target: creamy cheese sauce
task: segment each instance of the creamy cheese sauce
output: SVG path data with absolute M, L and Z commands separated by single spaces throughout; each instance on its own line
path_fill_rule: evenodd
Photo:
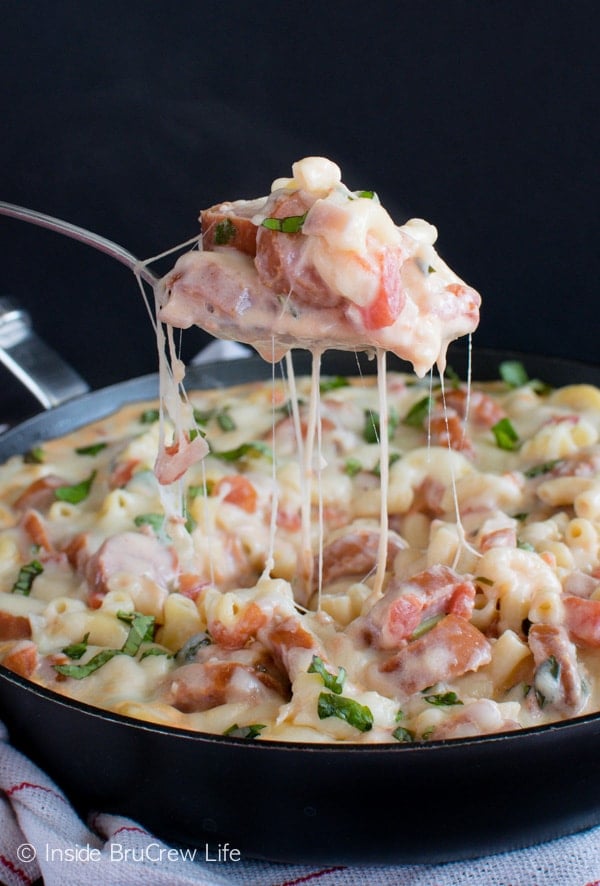
M 502 382 L 472 385 L 466 421 L 467 384 L 445 384 L 446 421 L 435 421 L 443 400 L 439 382 L 419 383 L 412 374 L 334 380 L 319 376 L 273 380 L 216 391 L 188 393 L 190 415 L 204 435 L 209 453 L 189 466 L 177 485 L 185 505 L 182 516 L 170 512 L 154 470 L 163 431 L 169 440 L 173 432 L 169 418 L 158 427 L 158 403 L 141 403 L 13 459 L 0 468 L 0 657 L 4 666 L 64 695 L 143 720 L 220 734 L 229 730 L 258 739 L 359 742 L 420 741 L 518 729 L 597 711 L 600 706 L 600 390 L 584 385 L 538 391 L 531 383 L 514 389 Z M 518 438 L 513 449 L 500 447 L 493 429 L 507 420 Z M 306 461 L 306 435 L 298 437 L 295 427 L 319 426 L 311 461 Z M 382 439 L 387 439 L 387 482 L 382 496 Z M 306 489 L 310 489 L 308 540 L 302 534 Z M 373 419 L 387 402 L 388 434 L 382 421 L 373 434 Z M 319 489 L 302 474 L 319 460 Z M 419 414 L 418 405 L 431 393 L 433 408 Z M 320 404 L 315 416 L 315 378 L 320 377 Z

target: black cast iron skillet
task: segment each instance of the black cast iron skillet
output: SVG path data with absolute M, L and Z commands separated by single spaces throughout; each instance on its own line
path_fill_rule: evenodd
M 477 857 L 549 840 L 600 824 L 600 714 L 516 732 L 458 740 L 388 745 L 310 745 L 246 740 L 167 728 L 108 713 L 41 689 L 0 666 L 0 717 L 8 727 L 11 741 L 54 778 L 81 814 L 97 809 L 130 816 L 165 841 L 199 847 L 228 843 L 247 857 L 302 863 L 360 863 L 439 862 Z M 148 376 L 78 397 L 38 415 L 0 437 L 0 461 L 111 412 L 124 403 L 157 396 L 157 376 Z M 600 385 L 600 366 L 520 354 L 474 350 L 473 378 L 497 378 L 499 361 L 520 358 L 530 375 L 553 384 L 584 382 Z M 213 387 L 270 377 L 271 367 L 257 357 L 191 368 L 187 388 Z M 332 352 L 324 355 L 323 373 L 356 374 L 358 361 L 354 355 Z M 451 348 L 450 365 L 465 377 L 466 349 Z M 308 354 L 299 353 L 295 361 L 297 373 L 309 372 Z M 375 372 L 374 362 L 361 358 L 362 372 Z M 406 365 L 390 359 L 389 368 L 408 369 Z

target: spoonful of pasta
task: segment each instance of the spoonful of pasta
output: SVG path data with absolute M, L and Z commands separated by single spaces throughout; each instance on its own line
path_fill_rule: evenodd
M 443 372 L 448 343 L 477 329 L 481 296 L 450 269 L 433 248 L 438 235 L 434 226 L 418 218 L 397 227 L 373 191 L 351 191 L 342 183 L 340 167 L 324 157 L 307 157 L 293 164 L 291 178 L 277 179 L 266 197 L 222 203 L 201 212 L 201 247 L 183 254 L 159 285 L 160 319 L 174 327 L 187 328 L 195 324 L 219 338 L 236 340 L 253 346 L 266 361 L 275 362 L 293 348 L 316 350 L 389 351 L 412 364 L 417 376 L 425 375 L 435 364 Z

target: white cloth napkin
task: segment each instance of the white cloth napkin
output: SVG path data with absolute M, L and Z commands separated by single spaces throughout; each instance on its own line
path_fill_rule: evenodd
M 241 857 L 237 860 L 219 860 L 214 850 L 172 848 L 129 818 L 97 812 L 83 823 L 55 783 L 48 776 L 9 743 L 5 727 L 0 722 L 0 882 L 8 886 L 27 886 L 41 880 L 45 886 L 127 886 L 142 882 L 155 886 L 296 886 L 314 883 L 320 886 L 494 886 L 600 886 L 600 827 L 531 848 L 469 861 L 434 865 L 324 866 L 271 863 Z

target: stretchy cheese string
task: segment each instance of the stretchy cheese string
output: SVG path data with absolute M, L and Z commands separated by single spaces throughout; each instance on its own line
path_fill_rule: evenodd
M 380 479 L 380 529 L 376 570 L 373 589 L 375 598 L 382 595 L 387 563 L 388 535 L 388 522 L 389 448 L 387 380 L 386 352 L 382 349 L 376 349 L 379 416 Z
M 314 475 L 314 448 L 317 424 L 320 420 L 320 392 L 319 388 L 320 380 L 320 369 L 322 352 L 315 349 L 312 354 L 311 384 L 309 399 L 309 410 L 307 420 L 307 431 L 303 449 L 301 466 L 302 484 L 302 512 L 301 516 L 302 524 L 301 547 L 301 575 L 304 586 L 305 599 L 301 602 L 307 603 L 312 592 L 314 572 L 314 562 L 311 539 L 312 483 Z M 319 463 L 318 470 L 322 468 Z
M 276 362 L 274 358 L 275 350 L 275 341 L 273 337 L 272 342 L 272 350 L 273 358 L 271 361 L 271 402 L 272 424 L 272 437 L 271 441 L 273 458 L 272 459 L 272 489 L 270 523 L 269 540 L 269 546 L 263 573 L 263 577 L 269 577 L 274 567 L 275 558 L 274 557 L 279 499 L 279 491 L 277 481 L 276 425 L 275 416 L 275 368 Z

